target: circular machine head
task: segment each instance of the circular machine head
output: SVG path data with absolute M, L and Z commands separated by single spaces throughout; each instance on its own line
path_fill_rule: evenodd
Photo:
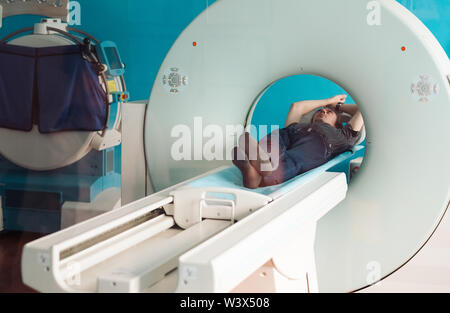
M 53 170 L 67 166 L 78 161 L 89 153 L 91 150 L 90 144 L 95 135 L 95 132 L 65 132 L 50 134 L 41 134 L 36 125 L 31 132 L 26 132 L 0 128 L 0 154 L 15 164 L 28 169 L 39 171 Z M 74 42 L 59 35 L 28 35 L 13 40 L 9 42 L 11 44 L 37 48 L 70 45 Z
M 443 216 L 449 200 L 450 172 L 450 88 L 448 78 L 450 67 L 448 57 L 430 31 L 411 13 L 395 1 L 383 0 L 370 2 L 357 0 L 338 1 L 332 0 L 228 0 L 215 2 L 182 33 L 168 54 L 155 81 L 147 113 L 145 130 L 147 162 L 153 183 L 158 190 L 217 166 L 220 162 L 198 161 L 202 156 L 201 140 L 208 141 L 207 127 L 219 127 L 225 133 L 226 125 L 244 124 L 250 108 L 255 99 L 270 84 L 284 77 L 300 74 L 318 75 L 334 81 L 351 94 L 365 116 L 367 135 L 367 152 L 363 166 L 350 184 L 347 198 L 319 222 L 315 249 L 320 291 L 354 291 L 390 274 L 414 256 L 429 238 Z M 175 81 L 178 92 L 167 90 L 164 80 L 168 69 L 181 69 L 190 83 L 184 86 L 182 78 Z M 184 139 L 186 149 L 183 155 L 192 158 L 183 160 L 179 154 Z M 232 149 L 224 144 L 222 150 Z

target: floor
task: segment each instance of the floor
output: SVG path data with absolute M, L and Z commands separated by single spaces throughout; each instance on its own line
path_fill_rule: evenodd
M 34 293 L 34 291 L 23 284 L 21 277 L 21 266 L 20 268 L 22 251 L 23 247 L 28 243 L 43 236 L 39 234 L 4 231 L 0 233 L 0 293 Z

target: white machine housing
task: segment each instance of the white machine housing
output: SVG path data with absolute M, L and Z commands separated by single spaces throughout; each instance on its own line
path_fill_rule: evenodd
M 260 284 L 256 276 L 264 272 L 276 290 L 307 291 L 353 291 L 368 286 L 371 264 L 378 264 L 378 280 L 387 276 L 413 257 L 435 230 L 445 211 L 450 199 L 450 127 L 450 62 L 445 52 L 431 33 L 415 16 L 395 1 L 383 0 L 377 2 L 382 24 L 369 23 L 368 17 L 373 11 L 366 1 L 302 0 L 222 0 L 214 3 L 182 33 L 166 57 L 155 81 L 146 114 L 144 144 L 148 168 L 154 188 L 162 191 L 124 207 L 25 246 L 22 262 L 24 282 L 41 291 L 121 291 L 140 292 L 173 290 L 194 292 L 251 290 Z M 171 159 L 172 129 L 177 125 L 184 125 L 193 130 L 195 117 L 202 116 L 204 125 L 218 125 L 224 129 L 229 125 L 244 124 L 255 99 L 272 83 L 284 77 L 300 74 L 320 75 L 337 83 L 350 93 L 365 115 L 367 135 L 367 153 L 360 170 L 348 188 L 342 175 L 326 172 L 284 196 L 260 205 L 259 210 L 231 226 L 229 221 L 200 218 L 198 204 L 205 200 L 201 196 L 179 205 L 183 213 L 202 221 L 182 231 L 175 227 L 174 211 L 167 210 L 177 202 L 177 192 L 186 187 L 190 179 L 224 162 L 176 161 Z M 167 73 L 176 71 L 184 73 L 179 81 L 181 89 L 167 89 Z M 165 214 L 152 218 L 151 213 L 165 207 Z M 289 244 L 297 243 L 301 253 Z M 288 281 L 301 282 L 290 287 Z M 299 238 L 308 238 L 304 244 Z
M 380 280 L 390 274 L 416 254 L 436 228 L 448 205 L 450 197 L 450 124 L 448 118 L 450 110 L 450 62 L 443 48 L 421 21 L 396 1 L 384 0 L 373 2 L 354 0 L 343 1 L 323 0 L 310 1 L 304 0 L 225 0 L 215 2 L 184 30 L 167 55 L 156 78 L 147 110 L 145 130 L 145 145 L 149 172 L 155 189 L 159 190 L 215 167 L 220 162 L 176 161 L 169 157 L 175 138 L 171 138 L 171 130 L 179 124 L 194 130 L 195 117 L 202 117 L 203 125 L 219 125 L 224 131 L 227 125 L 244 124 L 255 99 L 272 83 L 288 76 L 306 74 L 322 76 L 338 84 L 352 96 L 364 115 L 367 134 L 367 152 L 360 170 L 352 182 L 346 199 L 319 222 L 315 248 L 321 291 L 353 291 L 367 286 L 371 271 L 367 265 L 378 264 Z M 169 68 L 180 68 L 189 78 L 189 85 L 177 94 L 167 92 L 162 80 Z M 370 18 L 379 13 L 379 25 Z

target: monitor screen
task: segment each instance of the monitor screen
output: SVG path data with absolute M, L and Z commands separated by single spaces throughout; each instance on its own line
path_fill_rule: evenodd
M 104 49 L 107 60 L 107 61 L 109 64 L 111 70 L 115 70 L 122 69 L 123 67 L 119 56 L 117 51 L 115 47 L 105 47 Z

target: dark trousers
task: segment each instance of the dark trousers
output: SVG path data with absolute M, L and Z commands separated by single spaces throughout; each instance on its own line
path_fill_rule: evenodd
M 296 124 L 286 128 L 275 131 L 264 138 L 260 141 L 260 147 L 269 154 L 272 165 L 274 169 L 270 175 L 264 177 L 262 186 L 271 186 L 283 183 L 297 176 L 322 165 L 328 162 L 326 145 L 323 138 L 318 134 L 312 131 L 298 128 Z

